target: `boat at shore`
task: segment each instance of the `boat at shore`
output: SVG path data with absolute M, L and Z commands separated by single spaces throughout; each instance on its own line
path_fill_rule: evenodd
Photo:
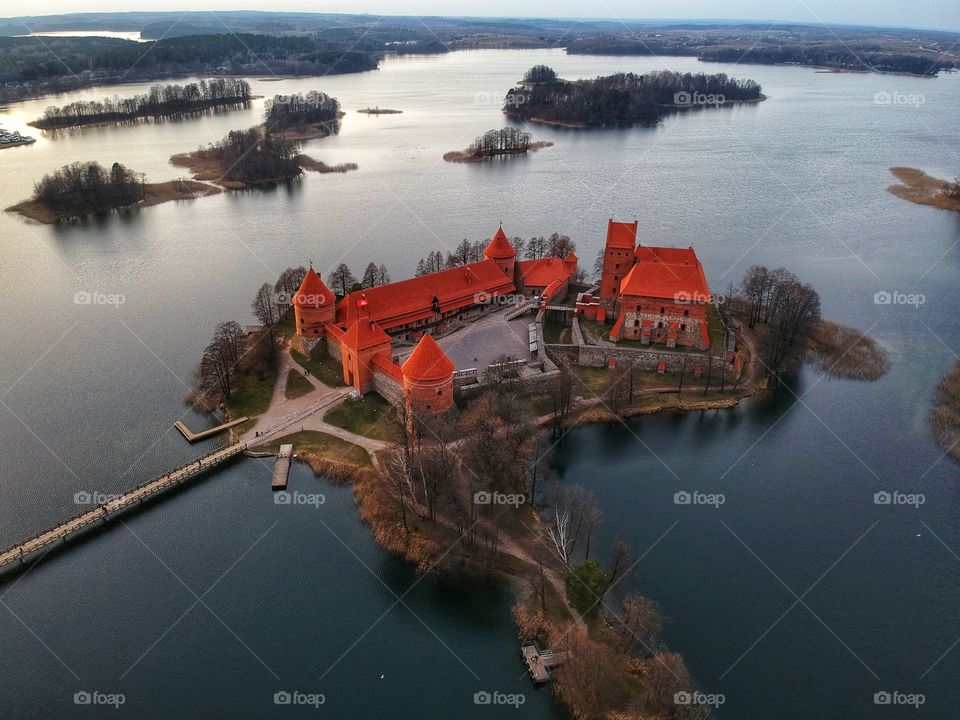
M 0 128 L 0 149 L 29 144 L 36 142 L 33 137 L 22 135 L 17 131 L 8 131 Z

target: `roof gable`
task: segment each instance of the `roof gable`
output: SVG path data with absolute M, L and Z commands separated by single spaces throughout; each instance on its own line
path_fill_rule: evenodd
M 611 219 L 608 222 L 608 226 L 606 242 L 606 247 L 610 248 L 633 249 L 636 244 L 636 237 L 638 225 L 638 220 L 631 223 L 625 222 L 618 222 Z
M 635 256 L 636 262 L 621 282 L 620 291 L 622 295 L 702 302 L 708 302 L 710 293 L 701 264 L 692 248 L 686 249 L 646 246 L 636 248 Z

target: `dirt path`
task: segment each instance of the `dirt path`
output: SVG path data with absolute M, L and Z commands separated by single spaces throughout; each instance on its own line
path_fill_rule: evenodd
M 327 412 L 340 404 L 352 392 L 353 388 L 331 388 L 311 375 L 305 375 L 303 369 L 291 356 L 289 347 L 285 346 L 278 354 L 278 368 L 277 379 L 268 409 L 256 418 L 256 422 L 240 439 L 252 445 L 262 444 L 279 437 L 304 430 L 320 431 L 337 437 L 362 447 L 372 454 L 389 448 L 389 443 L 359 435 L 328 423 L 323 418 Z M 285 398 L 288 375 L 291 370 L 301 375 L 314 387 L 314 391 L 293 399 Z

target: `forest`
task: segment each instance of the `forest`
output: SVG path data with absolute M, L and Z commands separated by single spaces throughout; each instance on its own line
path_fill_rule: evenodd
M 310 125 L 321 125 L 330 132 L 336 133 L 339 128 L 339 118 L 341 114 L 340 104 L 338 100 L 318 91 L 311 91 L 305 94 L 278 95 L 265 103 L 264 123 L 270 131 L 280 131 L 293 128 L 300 128 Z
M 346 40 L 322 40 L 313 36 L 275 36 L 259 34 L 212 34 L 181 37 L 170 37 L 146 43 L 103 37 L 0 37 L 0 102 L 17 100 L 48 93 L 61 92 L 97 85 L 140 81 L 190 75 L 236 75 L 265 74 L 288 75 L 321 75 L 358 72 L 377 69 L 383 48 L 362 50 Z
M 55 129 L 109 123 L 129 122 L 141 119 L 184 115 L 209 109 L 243 106 L 251 100 L 250 86 L 246 81 L 232 78 L 215 78 L 182 85 L 173 84 L 153 86 L 148 93 L 124 98 L 107 98 L 101 101 L 77 101 L 61 107 L 52 106 L 47 108 L 42 117 L 29 124 L 42 129 Z
M 622 73 L 590 80 L 568 81 L 557 78 L 550 68 L 536 66 L 527 73 L 521 85 L 508 91 L 505 100 L 504 112 L 514 120 L 536 120 L 561 124 L 588 126 L 612 124 L 655 123 L 673 106 L 683 103 L 677 98 L 700 96 L 718 98 L 720 103 L 762 100 L 761 86 L 753 80 L 739 80 L 721 73 L 712 75 L 657 71 L 641 75 Z
M 796 64 L 852 70 L 891 73 L 904 73 L 927 76 L 936 76 L 941 70 L 952 70 L 956 66 L 951 60 L 935 59 L 923 55 L 896 53 L 879 50 L 855 51 L 841 43 L 817 45 L 788 45 L 769 47 L 722 47 L 704 48 L 697 57 L 704 62 L 724 62 L 766 64 Z
M 75 162 L 45 176 L 35 184 L 33 198 L 54 210 L 66 213 L 80 213 L 109 210 L 136 203 L 143 199 L 143 176 L 115 162 L 109 170 L 97 162 Z
M 516 128 L 508 127 L 497 130 L 491 130 L 476 138 L 467 150 L 469 154 L 479 157 L 491 157 L 504 154 L 523 153 L 529 151 L 531 140 L 530 134 Z

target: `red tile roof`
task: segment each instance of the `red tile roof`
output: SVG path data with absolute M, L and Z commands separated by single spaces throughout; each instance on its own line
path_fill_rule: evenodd
M 378 354 L 373 357 L 371 361 L 374 366 L 380 369 L 390 376 L 396 383 L 401 383 L 403 378 L 401 368 L 385 355 Z
M 434 317 L 433 300 L 437 298 L 442 312 L 448 312 L 474 304 L 478 295 L 490 297 L 514 292 L 514 285 L 498 267 L 494 261 L 490 259 L 349 294 L 337 305 L 337 324 L 349 325 L 358 317 L 370 317 L 386 330 L 416 321 Z M 358 308 L 357 304 L 365 296 L 366 306 Z
M 545 287 L 556 280 L 563 281 L 569 277 L 575 265 L 576 258 L 574 255 L 574 264 L 572 265 L 559 258 L 553 257 L 522 261 L 518 263 L 522 280 L 526 286 L 537 287 Z
M 623 222 L 617 222 L 611 219 L 608 222 L 608 228 L 606 242 L 606 247 L 633 249 L 636 243 L 636 237 L 638 224 L 637 220 L 631 223 Z
M 493 237 L 484 251 L 484 257 L 488 259 L 498 259 L 502 260 L 511 259 L 516 256 L 516 251 L 505 234 L 501 227 Z
M 293 303 L 300 307 L 318 308 L 324 305 L 335 303 L 335 296 L 323 282 L 318 273 L 311 267 L 307 272 L 303 281 L 293 299 Z
M 693 301 L 703 303 L 709 301 L 709 290 L 702 266 L 692 248 L 685 249 L 642 246 L 635 250 L 636 263 L 621 282 L 620 291 L 622 295 Z
M 342 343 L 357 351 L 385 343 L 389 344 L 392 339 L 374 322 L 363 318 L 355 320 L 347 329 L 342 336 Z
M 428 381 L 443 380 L 449 378 L 455 369 L 455 365 L 447 356 L 435 341 L 431 335 L 425 333 L 411 354 L 402 365 L 401 370 L 404 377 L 411 380 Z

